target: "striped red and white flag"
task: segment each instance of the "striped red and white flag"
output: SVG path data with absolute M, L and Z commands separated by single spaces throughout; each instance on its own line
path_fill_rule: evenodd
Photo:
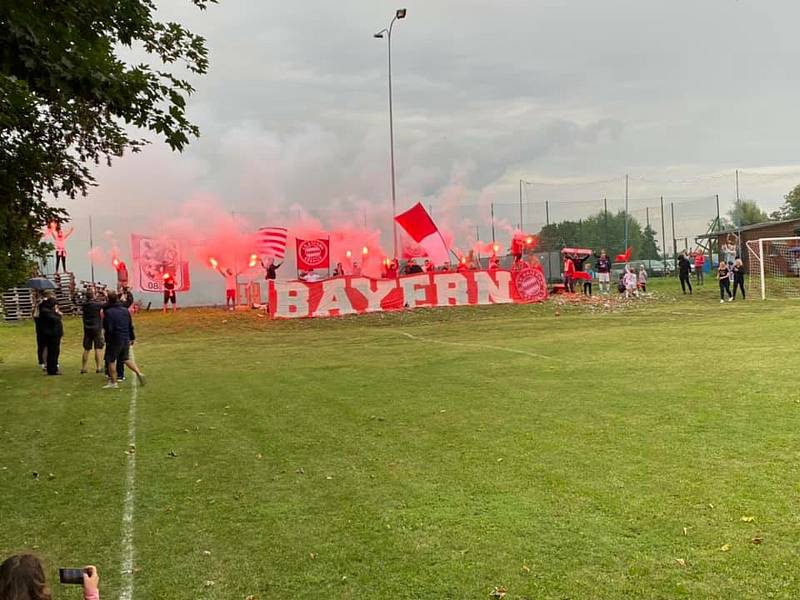
M 288 229 L 280 227 L 263 227 L 258 230 L 256 238 L 256 247 L 258 252 L 269 257 L 280 258 L 284 258 L 288 235 Z

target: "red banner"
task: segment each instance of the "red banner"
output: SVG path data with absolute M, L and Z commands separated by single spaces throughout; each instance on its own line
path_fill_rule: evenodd
M 365 277 L 337 277 L 318 282 L 290 281 L 271 281 L 269 291 L 269 312 L 271 318 L 293 318 L 326 317 L 424 307 L 542 302 L 547 296 L 546 282 L 541 267 L 532 268 L 527 266 L 513 272 L 504 270 L 425 273 L 400 277 L 396 279 L 373 279 Z
M 188 263 L 184 258 L 181 242 L 177 240 L 131 234 L 131 252 L 133 259 L 133 283 L 136 290 L 144 292 L 163 292 L 163 273 L 171 273 L 174 279 L 176 291 L 184 292 L 190 290 L 190 281 Z
M 321 269 L 329 269 L 330 265 L 330 239 L 325 239 L 303 240 L 298 238 L 296 240 L 297 270 L 307 271 Z

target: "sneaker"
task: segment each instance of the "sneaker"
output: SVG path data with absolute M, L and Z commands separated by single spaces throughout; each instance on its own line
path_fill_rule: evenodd
M 85 369 L 81 369 L 80 372 L 80 374 L 86 374 L 87 372 L 87 370 Z
M 110 382 L 108 383 L 101 388 L 103 389 L 119 389 L 119 387 L 117 383 L 112 383 Z
M 141 374 L 137 374 L 137 379 L 139 384 L 143 387 L 146 385 L 146 379 L 144 375 L 144 374 L 139 373 Z
M 119 382 L 123 382 L 127 379 L 124 376 L 122 377 L 118 377 L 117 381 Z
M 721 298 L 720 303 L 724 303 L 724 300 L 722 299 Z
M 728 299 L 729 302 L 732 302 L 733 300 L 732 296 L 731 298 Z
M 101 369 L 96 369 L 96 373 L 99 374 L 104 373 L 105 371 Z

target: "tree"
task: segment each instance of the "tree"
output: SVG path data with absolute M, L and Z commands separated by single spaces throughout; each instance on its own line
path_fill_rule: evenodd
M 41 230 L 49 221 L 66 219 L 66 211 L 51 206 L 48 201 L 62 194 L 71 198 L 86 194 L 95 181 L 91 169 L 102 161 L 110 166 L 112 158 L 122 156 L 126 150 L 138 152 L 148 141 L 132 137 L 132 127 L 148 130 L 161 136 L 173 150 L 181 151 L 200 132 L 185 116 L 186 97 L 195 91 L 189 82 L 174 75 L 173 63 L 181 63 L 190 73 L 205 74 L 209 63 L 204 39 L 176 23 L 156 21 L 154 0 L 53 0 L 46 2 L 0 2 L 0 289 L 28 277 L 32 260 L 47 247 L 41 243 Z M 117 54 L 121 47 L 143 51 L 157 66 L 125 63 Z M 201 9 L 217 0 L 189 0 Z
M 642 245 L 638 255 L 639 258 L 648 259 L 657 259 L 661 258 L 659 252 L 658 246 L 656 242 L 655 231 L 647 224 L 642 233 Z
M 728 212 L 728 216 L 733 227 L 740 227 L 753 224 L 765 222 L 769 220 L 768 216 L 758 205 L 755 201 L 749 200 L 739 200 Z
M 543 227 L 539 233 L 539 249 L 546 251 L 557 251 L 565 247 L 584 247 L 596 250 L 604 247 L 611 257 L 625 252 L 625 223 L 626 217 L 624 211 L 613 213 L 601 211 L 597 214 L 579 221 L 564 221 Z M 648 240 L 647 227 L 644 232 L 636 219 L 628 215 L 628 244 L 632 249 L 632 259 L 643 258 L 659 258 L 654 232 L 651 228 Z
M 778 211 L 774 211 L 773 216 L 777 217 L 773 220 L 779 220 L 800 218 L 800 184 L 792 189 L 789 193 L 784 196 L 785 201 Z

